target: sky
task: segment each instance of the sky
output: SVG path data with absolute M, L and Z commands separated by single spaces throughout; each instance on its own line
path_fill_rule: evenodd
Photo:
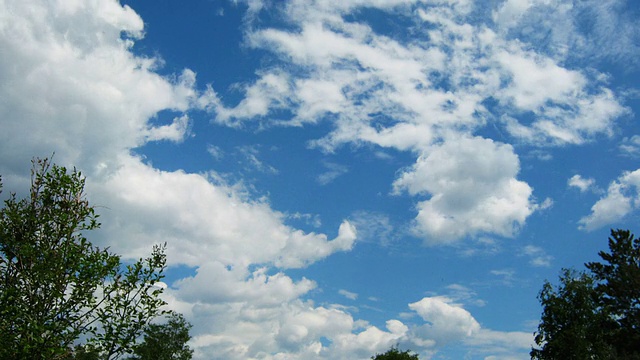
M 128 261 L 150 254 L 153 244 L 167 243 L 168 267 L 164 300 L 193 324 L 191 344 L 195 359 L 366 359 L 395 345 L 418 352 L 421 359 L 527 359 L 542 310 L 536 297 L 546 279 L 554 282 L 562 268 L 581 268 L 605 249 L 610 228 L 636 230 L 640 213 L 640 25 L 640 3 L 632 0 L 121 0 L 0 0 L 0 167 L 5 193 L 27 194 L 31 158 L 52 156 L 56 164 L 77 168 L 86 176 L 88 197 L 100 215 L 102 228 L 86 235 L 97 245 L 108 247 Z

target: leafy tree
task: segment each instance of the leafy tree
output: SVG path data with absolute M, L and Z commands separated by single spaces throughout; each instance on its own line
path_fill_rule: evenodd
M 134 356 L 129 359 L 142 360 L 188 360 L 192 358 L 193 350 L 186 344 L 191 338 L 189 332 L 191 325 L 184 318 L 181 314 L 172 312 L 169 317 L 167 322 L 163 324 L 148 324 L 145 330 L 144 338 L 143 342 L 134 348 Z
M 546 281 L 539 296 L 543 309 L 541 320 L 534 340 L 540 348 L 533 348 L 530 354 L 532 359 L 640 359 L 640 240 L 626 230 L 612 230 L 609 240 L 609 252 L 598 252 L 603 262 L 590 262 L 585 265 L 589 272 L 577 272 L 565 269 L 560 279 L 560 284 L 556 289 Z
M 594 279 L 588 274 L 583 272 L 579 273 L 572 270 L 564 269 L 560 279 L 561 285 L 556 289 L 549 282 L 545 282 L 539 296 L 543 309 L 541 320 L 535 339 L 536 344 L 543 347 L 539 349 L 532 349 L 530 354 L 532 359 L 561 359 L 565 360 L 602 359 L 607 359 L 612 350 L 603 335 L 603 330 L 607 327 L 608 317 L 599 306 L 599 300 L 594 285 Z
M 602 251 L 598 253 L 605 263 L 591 262 L 584 264 L 593 274 L 598 283 L 596 287 L 601 306 L 608 312 L 614 324 L 609 330 L 609 340 L 615 347 L 620 357 L 626 359 L 640 359 L 640 240 L 627 230 L 612 230 L 608 242 L 610 253 Z
M 162 289 L 154 285 L 162 279 L 166 261 L 163 246 L 155 246 L 150 257 L 124 267 L 118 256 L 94 246 L 82 235 L 82 231 L 97 229 L 100 225 L 93 207 L 89 205 L 84 192 L 85 179 L 80 172 L 53 165 L 46 159 L 33 160 L 30 195 L 19 201 L 14 193 L 10 195 L 0 213 L 0 359 L 41 359 L 92 358 L 98 353 L 101 359 L 116 359 L 131 351 L 136 340 L 150 321 L 164 312 L 161 308 L 165 302 L 159 298 Z M 87 347 L 74 348 L 81 338 L 86 341 Z
M 419 360 L 418 355 L 411 352 L 410 350 L 400 351 L 397 346 L 392 346 L 389 350 L 382 354 L 377 354 L 370 359 L 377 360 Z

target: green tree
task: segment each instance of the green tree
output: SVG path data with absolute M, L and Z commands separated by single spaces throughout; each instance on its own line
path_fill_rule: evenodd
M 612 230 L 608 243 L 610 252 L 598 252 L 603 262 L 590 262 L 585 265 L 588 271 L 578 273 L 564 268 L 559 287 L 555 288 L 546 281 L 539 296 L 543 310 L 535 341 L 539 348 L 533 348 L 530 353 L 532 359 L 640 359 L 640 242 L 628 230 Z
M 191 337 L 189 333 L 191 326 L 184 318 L 181 314 L 172 312 L 168 317 L 168 321 L 162 324 L 149 323 L 145 329 L 143 342 L 138 345 L 134 348 L 134 356 L 129 359 L 142 360 L 188 360 L 192 358 L 193 352 L 187 344 Z
M 400 351 L 397 346 L 392 346 L 389 350 L 382 354 L 377 354 L 370 359 L 377 360 L 419 360 L 418 355 L 411 352 L 410 350 Z
M 118 256 L 94 246 L 83 236 L 81 232 L 99 228 L 98 216 L 88 202 L 84 192 L 85 179 L 80 172 L 53 165 L 46 159 L 33 160 L 30 195 L 19 201 L 15 194 L 11 194 L 0 211 L 0 359 L 64 359 L 87 353 L 99 354 L 100 359 L 116 359 L 131 351 L 133 346 L 147 324 L 163 312 L 164 301 L 159 298 L 162 289 L 154 285 L 162 279 L 166 260 L 163 246 L 155 246 L 150 257 L 124 266 Z M 77 352 L 73 347 L 82 338 L 88 345 Z
M 563 269 L 559 286 L 555 289 L 549 282 L 545 282 L 539 295 L 539 299 L 543 307 L 543 311 L 537 333 L 534 340 L 541 348 L 532 350 L 530 354 L 532 359 L 556 359 L 561 360 L 606 359 L 613 352 L 604 335 L 609 319 L 607 315 L 599 305 L 598 295 L 595 290 L 594 279 L 587 273 Z
M 608 340 L 615 348 L 619 358 L 628 359 L 640 359 L 640 240 L 627 230 L 612 230 L 608 243 L 610 252 L 600 251 L 599 255 L 604 262 L 590 262 L 585 265 L 591 272 L 597 281 L 596 291 L 599 296 L 600 305 L 609 314 L 612 324 L 608 330 Z

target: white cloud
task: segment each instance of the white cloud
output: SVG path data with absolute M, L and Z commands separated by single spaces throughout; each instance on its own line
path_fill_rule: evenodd
M 310 2 L 290 1 L 281 10 L 284 17 L 297 26 L 287 29 L 265 27 L 256 22 L 247 31 L 248 46 L 271 51 L 278 65 L 259 73 L 256 82 L 246 86 L 245 99 L 233 108 L 226 108 L 215 95 L 211 103 L 219 122 L 228 122 L 232 117 L 235 124 L 261 118 L 283 107 L 292 112 L 291 118 L 279 118 L 270 124 L 299 126 L 330 120 L 334 127 L 330 133 L 312 142 L 313 146 L 329 152 L 344 144 L 369 144 L 411 152 L 419 156 L 413 170 L 404 173 L 393 185 L 396 190 L 406 190 L 412 195 L 428 195 L 431 199 L 417 203 L 417 232 L 432 242 L 436 237 L 446 242 L 483 233 L 512 237 L 537 207 L 532 200 L 532 189 L 526 182 L 516 179 L 519 169 L 517 157 L 507 145 L 486 145 L 473 133 L 489 124 L 499 124 L 514 138 L 535 145 L 581 144 L 599 134 L 611 135 L 614 120 L 627 113 L 600 74 L 569 68 L 562 62 L 510 37 L 508 33 L 492 26 L 516 27 L 532 11 L 550 3 L 537 1 L 511 0 L 498 5 L 494 13 L 494 24 L 471 23 L 467 17 L 475 4 L 468 1 L 437 1 L 427 5 L 411 1 L 399 2 L 354 1 L 335 6 L 320 1 Z M 406 42 L 377 33 L 364 21 L 345 21 L 344 14 L 362 6 L 370 6 L 384 11 L 401 13 L 416 24 L 414 36 Z M 470 166 L 477 174 L 465 169 L 431 169 L 432 157 L 445 156 L 457 167 L 476 160 L 482 165 Z M 482 166 L 490 164 L 472 152 L 479 150 L 494 160 L 494 174 L 487 177 Z M 456 141 L 472 146 L 474 150 L 454 149 Z M 486 101 L 496 102 L 495 109 L 487 108 Z M 452 181 L 435 181 L 442 174 Z M 481 191 L 471 192 L 473 186 L 479 186 Z
M 351 316 L 340 310 L 323 307 L 315 307 L 310 303 L 297 300 L 271 306 L 259 306 L 249 303 L 240 303 L 204 304 L 197 306 L 198 310 L 194 314 L 194 321 L 207 331 L 195 335 L 192 341 L 195 348 L 196 358 L 229 359 L 235 360 L 264 358 L 273 359 L 295 359 L 300 358 L 317 359 L 330 358 L 331 350 L 321 344 L 319 340 L 322 336 L 334 342 L 343 334 L 355 331 L 357 326 Z
M 553 257 L 549 255 L 541 248 L 537 246 L 531 245 L 526 245 L 523 250 L 523 254 L 530 257 L 530 265 L 538 267 L 547 267 L 551 266 L 551 262 L 553 259 Z
M 103 214 L 104 234 L 109 234 L 109 242 L 116 251 L 135 257 L 148 251 L 151 243 L 168 241 L 170 253 L 176 254 L 170 261 L 196 266 L 216 260 L 224 264 L 245 267 L 251 264 L 272 264 L 283 268 L 303 267 L 336 251 L 350 250 L 356 238 L 355 228 L 346 221 L 339 228 L 338 236 L 330 242 L 324 234 L 306 233 L 283 225 L 284 215 L 272 209 L 263 201 L 252 201 L 246 198 L 241 189 L 223 184 L 214 185 L 205 175 L 160 171 L 142 163 L 136 158 L 125 158 L 120 160 L 121 168 L 101 183 L 91 181 L 90 190 L 94 203 L 107 209 Z
M 498 98 L 505 103 L 515 107 L 515 117 L 520 112 L 532 111 L 535 115 L 535 121 L 529 126 L 522 125 L 514 117 L 504 116 L 507 129 L 512 135 L 531 142 L 539 141 L 563 144 L 579 144 L 599 133 L 610 135 L 613 120 L 629 112 L 621 105 L 610 90 L 599 85 L 596 79 L 589 86 L 587 79 L 582 73 L 561 67 L 554 60 L 509 44 L 509 47 L 496 52 L 494 59 L 500 63 L 505 75 L 511 78 L 510 84 L 499 91 Z
M 338 359 L 350 359 L 344 354 L 350 354 L 351 358 L 367 358 L 379 351 L 383 351 L 395 344 L 408 333 L 408 327 L 400 321 L 396 320 L 387 320 L 386 325 L 387 331 L 382 330 L 374 326 L 367 326 L 363 331 L 356 333 L 344 333 L 334 337 L 332 347 L 334 347 L 334 357 L 328 357 Z
M 395 191 L 406 190 L 411 194 L 428 194 L 431 198 L 418 204 L 417 230 L 425 235 L 430 243 L 447 243 L 469 235 L 473 236 L 482 233 L 492 233 L 511 237 L 537 207 L 531 200 L 532 189 L 525 183 L 515 178 L 519 171 L 519 162 L 510 145 L 496 143 L 488 139 L 464 137 L 432 147 L 424 156 L 420 157 L 413 168 L 401 174 L 394 184 Z
M 297 115 L 301 123 L 309 121 L 314 122 L 326 113 L 340 113 L 342 105 L 346 102 L 342 91 L 341 84 L 336 82 L 331 79 L 301 79 L 296 81 L 296 94 L 300 101 L 301 105 Z
M 342 289 L 341 289 L 337 292 L 341 295 L 351 300 L 355 300 L 358 298 L 358 294 Z
M 578 91 L 585 86 L 586 80 L 579 72 L 566 69 L 559 66 L 551 59 L 523 51 L 519 48 L 514 47 L 496 52 L 494 57 L 512 78 L 509 86 L 503 90 L 504 99 L 511 99 L 517 108 L 532 111 L 537 110 L 551 100 L 561 103 L 565 103 Z
M 326 171 L 317 176 L 317 182 L 321 185 L 326 185 L 332 182 L 339 177 L 345 174 L 349 171 L 348 167 L 340 164 L 329 162 L 323 162 L 323 164 L 326 169 Z
M 583 178 L 581 175 L 577 174 L 573 176 L 568 180 L 568 184 L 570 187 L 574 187 L 579 188 L 580 192 L 585 192 L 592 189 L 595 185 L 595 180 L 592 178 Z
M 471 289 L 465 286 L 458 284 L 451 284 L 446 287 L 449 293 L 449 298 L 454 301 L 462 301 L 472 304 L 476 306 L 484 306 L 487 304 L 484 300 L 477 298 L 477 294 Z
M 469 312 L 445 297 L 427 297 L 415 303 L 409 304 L 409 308 L 418 313 L 427 324 L 414 329 L 414 336 L 420 339 L 427 339 L 433 341 L 438 345 L 442 345 L 468 337 L 473 335 L 480 330 L 480 325 Z
M 328 319 L 324 330 L 309 333 L 293 356 L 317 355 L 320 336 L 359 331 L 350 315 L 342 311 L 311 306 L 299 299 L 317 286 L 311 279 L 291 279 L 282 269 L 305 266 L 339 251 L 350 251 L 356 239 L 356 229 L 346 221 L 341 224 L 335 239 L 329 240 L 325 234 L 306 233 L 284 224 L 286 216 L 270 207 L 266 200 L 252 200 L 241 186 L 220 182 L 216 174 L 192 174 L 181 171 L 162 171 L 131 154 L 132 150 L 151 141 L 183 141 L 190 131 L 188 111 L 209 101 L 195 90 L 195 73 L 187 69 L 176 76 L 162 77 L 155 72 L 161 64 L 161 59 L 135 56 L 131 51 L 132 44 L 144 34 L 142 19 L 130 8 L 113 0 L 51 1 L 0 1 L 0 76 L 3 80 L 0 84 L 0 171 L 6 179 L 28 180 L 28 163 L 32 156 L 47 156 L 55 152 L 54 162 L 63 165 L 75 165 L 87 175 L 87 192 L 101 216 L 102 230 L 89 235 L 97 245 L 107 246 L 127 259 L 148 255 L 152 244 L 167 242 L 169 265 L 184 264 L 195 268 L 195 275 L 169 285 L 166 295 L 171 307 L 184 313 L 194 324 L 194 344 L 198 358 L 211 358 L 211 354 L 233 354 L 238 359 L 247 359 L 246 354 L 264 358 L 265 351 L 274 354 L 282 351 L 272 330 L 289 314 L 299 311 Z M 231 109 L 223 108 L 229 123 L 236 116 L 258 115 L 281 99 L 278 94 L 286 91 L 286 79 L 275 76 L 248 90 L 252 97 Z M 179 114 L 170 123 L 154 125 L 157 114 L 165 109 Z M 219 148 L 210 147 L 213 157 L 220 153 Z M 274 335 L 264 340 L 264 334 Z
M 444 345 L 453 342 L 462 342 L 470 347 L 468 355 L 481 356 L 489 356 L 489 358 L 520 358 L 529 351 L 533 342 L 533 336 L 527 332 L 505 332 L 482 328 L 472 315 L 460 305 L 455 303 L 450 298 L 439 296 L 426 297 L 418 302 L 408 305 L 412 310 L 418 313 L 427 324 L 413 327 L 410 331 L 409 341 L 421 347 L 431 347 Z
M 238 104 L 233 107 L 227 107 L 222 103 L 217 94 L 211 87 L 198 99 L 198 106 L 216 113 L 214 121 L 231 126 L 239 126 L 239 121 L 247 119 L 264 117 L 273 109 L 282 108 L 287 105 L 287 98 L 291 96 L 291 85 L 287 74 L 280 72 L 266 72 L 254 84 L 242 86 L 244 91 L 245 96 Z
M 504 2 L 499 10 L 494 12 L 494 19 L 502 31 L 508 32 L 510 36 L 515 37 L 537 49 L 545 51 L 560 59 L 568 59 L 590 64 L 604 60 L 622 63 L 627 66 L 637 66 L 638 62 L 632 58 L 639 51 L 638 42 L 640 32 L 635 25 L 637 15 L 631 8 L 625 9 L 628 5 L 626 0 L 588 0 L 576 2 L 557 0 L 510 0 Z
M 184 140 L 185 136 L 189 134 L 190 122 L 188 115 L 184 115 L 179 117 L 174 118 L 173 122 L 169 125 L 163 125 L 158 127 L 154 127 L 150 128 L 147 132 L 146 141 L 152 141 L 167 140 L 180 143 Z
M 224 155 L 224 151 L 218 146 L 212 144 L 208 144 L 207 147 L 207 151 L 214 159 L 218 160 L 222 159 Z
M 113 169 L 117 166 L 115 158 L 120 154 L 149 140 L 181 141 L 188 129 L 188 117 L 178 117 L 172 125 L 152 126 L 148 120 L 163 109 L 186 111 L 195 95 L 193 88 L 195 77 L 193 72 L 186 70 L 176 79 L 163 78 L 153 71 L 160 60 L 133 56 L 129 51 L 133 40 L 123 40 L 120 36 L 141 37 L 143 30 L 143 21 L 132 9 L 117 2 L 103 1 L 72 2 L 7 1 L 2 4 L 0 47 L 4 50 L 0 60 L 0 116 L 3 120 L 3 130 L 0 134 L 0 152 L 4 174 L 15 173 L 33 156 L 47 156 L 55 152 L 57 162 L 76 165 L 86 171 Z
M 486 329 L 480 329 L 475 335 L 464 340 L 465 344 L 472 346 L 472 353 L 479 354 L 491 354 L 483 359 L 505 359 L 520 359 L 528 357 L 528 353 L 534 343 L 534 339 L 532 333 L 526 332 L 511 332 L 497 331 Z
M 391 220 L 387 215 L 380 213 L 375 213 L 363 211 L 358 211 L 351 215 L 349 220 L 358 230 L 358 241 L 365 241 L 378 243 L 383 246 L 391 245 L 393 241 L 399 239 L 399 232 L 393 224 Z
M 178 280 L 174 285 L 179 294 L 181 300 L 193 303 L 225 303 L 248 302 L 256 306 L 276 305 L 295 300 L 317 286 L 314 282 L 304 278 L 295 284 L 291 278 L 280 272 L 273 275 L 267 275 L 267 267 L 260 268 L 249 274 L 247 268 L 228 266 L 216 261 L 212 261 L 198 266 L 196 275 Z
M 592 206 L 590 215 L 583 217 L 579 222 L 581 229 L 589 231 L 599 228 L 603 226 L 612 224 L 621 220 L 640 205 L 640 197 L 639 193 L 640 185 L 640 170 L 636 170 L 632 172 L 625 172 L 616 180 L 610 184 L 605 195 Z
M 386 330 L 353 319 L 350 315 L 339 309 L 330 307 L 315 307 L 312 303 L 295 300 L 278 305 L 260 306 L 249 303 L 218 304 L 198 305 L 193 316 L 198 328 L 207 328 L 206 332 L 195 335 L 192 341 L 196 351 L 196 358 L 230 359 L 234 360 L 263 358 L 272 359 L 331 359 L 344 360 L 358 358 L 367 358 L 376 352 L 384 351 L 408 333 L 408 327 L 398 320 L 390 320 L 386 322 Z
M 640 155 L 640 135 L 634 135 L 630 137 L 626 137 L 622 140 L 622 144 L 619 147 L 622 152 L 630 156 L 636 156 Z
M 418 1 L 291 1 L 286 11 L 300 31 L 248 27 L 248 44 L 273 51 L 284 63 L 256 73 L 257 81 L 237 86 L 245 96 L 236 104 L 224 104 L 213 88 L 201 94 L 196 89 L 196 74 L 188 69 L 175 76 L 164 77 L 155 72 L 163 64 L 160 58 L 136 56 L 130 49 L 144 34 L 144 21 L 132 9 L 114 0 L 66 1 L 7 0 L 0 3 L 0 122 L 0 172 L 8 179 L 27 179 L 25 166 L 32 157 L 56 153 L 55 162 L 76 166 L 88 175 L 88 194 L 102 216 L 103 229 L 91 239 L 130 259 L 148 254 L 151 244 L 167 241 L 170 265 L 184 264 L 195 268 L 195 274 L 169 285 L 166 296 L 172 307 L 188 315 L 193 324 L 196 358 L 251 359 L 363 359 L 400 341 L 409 341 L 430 352 L 439 344 L 462 339 L 478 345 L 509 346 L 498 338 L 501 333 L 484 330 L 468 311 L 446 297 L 430 297 L 409 305 L 427 324 L 413 328 L 397 320 L 388 320 L 384 329 L 357 320 L 337 306 L 317 306 L 303 298 L 318 286 L 312 279 L 292 279 L 284 270 L 303 267 L 354 246 L 358 234 L 352 223 L 343 221 L 334 240 L 320 233 L 307 233 L 285 224 L 286 215 L 272 208 L 266 199 L 252 200 L 241 186 L 218 181 L 216 173 L 200 174 L 158 170 L 130 152 L 151 141 L 183 141 L 190 133 L 189 110 L 210 109 L 219 123 L 237 127 L 248 121 L 293 125 L 331 121 L 334 131 L 313 143 L 329 152 L 344 144 L 366 143 L 420 154 L 413 168 L 402 174 L 393 186 L 414 196 L 430 196 L 418 204 L 417 227 L 434 242 L 484 233 L 512 236 L 536 208 L 528 184 L 516 179 L 520 166 L 512 147 L 472 135 L 492 119 L 482 102 L 497 95 L 513 121 L 513 135 L 530 140 L 545 136 L 561 142 L 579 142 L 592 135 L 609 132 L 609 125 L 623 111 L 614 95 L 590 77 L 512 43 L 486 27 L 467 24 L 464 17 L 473 7 L 472 1 L 438 0 L 424 8 Z M 419 24 L 429 20 L 429 42 L 421 42 L 418 36 L 409 43 L 379 35 L 365 24 L 344 20 L 342 14 L 363 6 L 376 6 L 387 11 L 401 11 Z M 620 178 L 582 223 L 587 229 L 628 213 L 637 203 L 635 171 Z M 163 109 L 178 113 L 170 124 L 154 125 L 153 119 Z M 521 109 L 535 111 L 537 118 L 532 124 L 518 122 Z M 272 110 L 292 110 L 291 119 L 271 119 Z M 387 218 L 376 218 L 382 234 L 392 230 Z M 250 11 L 256 17 L 262 7 L 261 1 L 249 1 Z M 213 157 L 221 157 L 221 149 L 213 144 L 207 149 Z M 253 151 L 245 152 L 249 158 L 264 166 Z M 521 333 L 507 333 L 506 339 L 520 339 Z M 523 71 L 532 71 L 532 79 L 523 78 Z M 525 12 L 514 3 L 513 14 Z M 445 224 L 458 232 L 445 233 Z
M 490 274 L 500 278 L 499 282 L 505 285 L 510 286 L 513 284 L 514 277 L 516 272 L 514 270 L 510 269 L 500 269 L 498 270 L 492 270 L 491 269 Z
M 264 163 L 263 161 L 259 159 L 260 153 L 260 146 L 256 145 L 252 146 L 248 145 L 236 147 L 238 151 L 243 158 L 243 163 L 251 170 L 255 170 L 259 172 L 267 173 L 272 174 L 277 174 L 278 170 L 272 166 Z
M 509 28 L 517 24 L 520 18 L 526 13 L 529 8 L 533 5 L 531 0 L 508 0 L 503 2 L 498 10 L 494 10 L 492 13 L 493 20 L 502 28 Z

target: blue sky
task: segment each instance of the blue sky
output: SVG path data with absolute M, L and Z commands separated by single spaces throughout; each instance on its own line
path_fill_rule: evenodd
M 396 344 L 417 351 L 423 359 L 527 359 L 541 310 L 535 298 L 545 279 L 554 280 L 562 267 L 580 267 L 605 247 L 610 227 L 636 230 L 640 204 L 640 129 L 636 120 L 640 109 L 640 39 L 638 3 L 628 0 L 350 0 L 280 1 L 254 0 L 56 1 L 0 1 L 0 170 L 6 190 L 26 192 L 31 157 L 54 154 L 56 163 L 80 168 L 87 177 L 87 192 L 102 218 L 102 227 L 90 239 L 131 259 L 149 254 L 153 243 L 168 242 L 167 302 L 193 324 L 191 345 L 197 359 L 365 359 Z

